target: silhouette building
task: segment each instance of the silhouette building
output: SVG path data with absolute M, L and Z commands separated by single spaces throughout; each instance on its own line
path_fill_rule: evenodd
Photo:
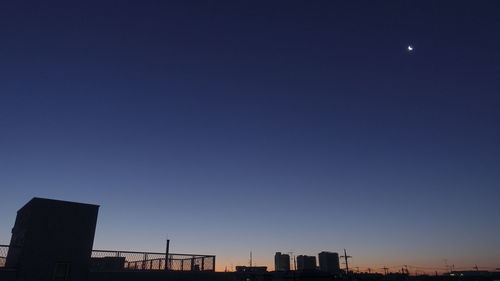
M 280 252 L 276 252 L 275 257 L 275 271 L 290 271 L 290 256 L 287 254 L 283 254 Z
M 263 272 L 267 272 L 267 267 L 265 266 L 236 266 L 236 272 L 246 272 L 250 273 Z
M 34 198 L 18 211 L 6 260 L 6 267 L 17 268 L 17 280 L 22 281 L 62 280 L 81 281 L 87 280 L 99 206 L 86 204 L 39 198 Z
M 319 252 L 318 258 L 319 256 L 319 265 L 320 271 L 330 273 L 339 273 L 340 271 L 339 257 L 338 253 L 332 252 L 328 252 L 324 251 L 320 253 Z
M 314 256 L 299 255 L 298 257 L 297 255 L 297 270 L 300 271 L 312 271 L 316 270 L 316 257 Z

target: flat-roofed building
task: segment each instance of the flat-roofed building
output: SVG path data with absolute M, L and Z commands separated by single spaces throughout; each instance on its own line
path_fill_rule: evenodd
M 319 267 L 320 271 L 324 272 L 333 273 L 339 273 L 340 271 L 339 257 L 338 253 L 334 252 L 328 252 L 324 251 L 320 253 L 319 252 L 318 258 L 319 256 Z
M 280 252 L 276 252 L 275 257 L 275 271 L 279 271 L 283 272 L 290 271 L 290 256 L 287 254 L 283 254 Z
M 236 272 L 267 272 L 267 267 L 265 266 L 236 266 Z
M 316 270 L 316 257 L 314 256 L 299 255 L 298 257 L 297 255 L 297 270 L 300 271 L 312 271 Z

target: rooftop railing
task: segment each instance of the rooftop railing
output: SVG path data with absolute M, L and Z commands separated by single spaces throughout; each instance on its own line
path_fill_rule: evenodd
M 5 267 L 6 259 L 8 252 L 9 246 L 7 245 L 0 245 L 0 267 Z
M 98 250 L 93 250 L 91 256 L 90 271 L 146 271 L 161 270 L 184 271 L 215 271 L 215 256 L 211 255 L 185 254 L 180 254 L 170 253 L 167 260 L 165 253 L 144 252 L 124 251 Z M 9 249 L 9 245 L 0 245 L 0 267 L 5 267 L 6 259 Z
M 211 255 L 183 254 L 178 254 L 172 253 L 168 255 L 168 261 L 165 253 L 145 252 L 121 251 L 99 250 L 92 250 L 91 267 L 91 271 L 98 271 L 121 270 L 137 271 L 135 270 L 161 270 L 184 271 L 215 271 L 215 256 Z

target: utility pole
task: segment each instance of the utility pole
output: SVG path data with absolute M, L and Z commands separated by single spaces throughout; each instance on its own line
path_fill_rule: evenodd
M 387 275 L 388 273 L 388 271 L 389 267 L 388 269 L 385 265 L 382 269 L 384 270 L 384 274 Z
M 250 251 L 250 261 L 249 262 L 251 268 L 252 266 L 252 251 Z
M 346 252 L 346 249 L 344 249 L 344 255 L 340 257 L 343 258 L 344 258 L 346 267 L 346 273 L 347 275 L 349 271 L 348 260 L 350 258 L 352 258 L 352 256 L 348 256 Z

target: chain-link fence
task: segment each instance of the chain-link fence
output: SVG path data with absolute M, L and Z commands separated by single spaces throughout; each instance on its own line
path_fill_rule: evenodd
M 168 260 L 166 263 L 165 253 L 137 252 L 124 251 L 92 250 L 91 266 L 91 270 L 96 271 L 135 270 L 163 270 L 186 271 L 215 271 L 215 256 L 205 255 L 181 254 L 168 254 Z
M 5 267 L 6 259 L 8 252 L 9 246 L 7 245 L 0 245 L 0 267 Z
M 215 256 L 207 255 L 183 254 L 170 254 L 166 265 L 165 253 L 138 252 L 126 251 L 92 250 L 91 259 L 91 271 L 115 271 L 128 270 L 132 271 L 139 270 L 163 270 L 186 271 L 215 271 Z M 5 267 L 6 259 L 9 249 L 9 245 L 0 245 L 0 267 Z

